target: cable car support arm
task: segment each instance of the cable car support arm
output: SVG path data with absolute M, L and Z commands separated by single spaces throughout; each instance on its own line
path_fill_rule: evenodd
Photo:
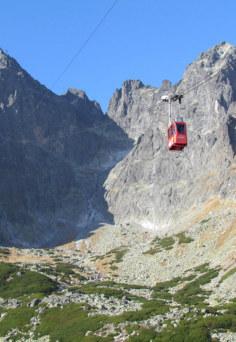
M 168 109 L 169 124 L 171 123 L 172 117 L 171 119 L 172 113 L 172 102 L 174 102 L 178 100 L 180 104 L 181 104 L 181 103 L 183 96 L 182 94 L 178 95 L 180 94 L 177 94 L 173 95 L 165 95 L 161 97 L 161 100 L 164 102 L 168 102 L 168 106 L 169 110 Z

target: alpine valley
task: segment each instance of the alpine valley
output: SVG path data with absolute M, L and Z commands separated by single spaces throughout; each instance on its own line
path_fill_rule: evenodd
M 35 80 L 8 54 L 0 49 L 0 290 L 0 341 L 79 342 L 137 341 L 144 342 L 236 342 L 236 47 L 224 42 L 203 53 L 187 68 L 177 85 L 165 80 L 159 88 L 144 85 L 140 80 L 128 80 L 112 95 L 107 113 L 103 113 L 98 103 L 90 100 L 82 90 L 69 89 L 65 95 L 58 96 Z M 167 142 L 168 111 L 167 104 L 159 100 L 165 94 L 185 94 L 182 103 L 173 103 L 173 114 L 184 116 L 188 132 L 188 146 L 182 151 L 168 151 Z

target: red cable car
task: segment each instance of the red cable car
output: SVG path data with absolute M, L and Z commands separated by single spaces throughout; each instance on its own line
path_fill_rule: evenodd
M 183 150 L 184 147 L 187 146 L 187 132 L 186 123 L 180 119 L 175 120 L 177 121 L 172 121 L 169 126 L 168 129 L 168 146 L 169 150 Z
M 186 123 L 184 122 L 182 117 L 177 117 L 177 119 L 173 121 L 171 120 L 172 114 L 172 102 L 178 101 L 180 105 L 183 97 L 183 94 L 175 94 L 173 95 L 163 95 L 160 99 L 164 102 L 168 102 L 169 108 L 169 116 L 168 137 L 168 146 L 169 150 L 174 150 L 178 151 L 183 150 L 186 145 L 187 147 L 187 132 Z

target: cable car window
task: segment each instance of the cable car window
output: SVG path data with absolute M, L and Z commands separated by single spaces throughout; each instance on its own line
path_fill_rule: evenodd
M 184 134 L 185 132 L 185 125 L 183 124 L 177 124 L 177 129 L 179 134 Z

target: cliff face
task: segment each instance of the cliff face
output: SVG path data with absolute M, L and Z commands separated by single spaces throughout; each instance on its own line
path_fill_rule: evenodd
M 11 58 L 1 50 L 0 55 L 0 192 L 0 240 L 2 245 L 33 246 L 48 246 L 64 242 L 85 235 L 102 221 L 112 222 L 112 217 L 109 213 L 104 198 L 103 182 L 112 166 L 125 154 L 130 147 L 130 141 L 120 128 L 109 118 L 103 114 L 98 103 L 89 100 L 83 92 L 71 89 L 64 96 L 57 96 L 36 81 Z
M 144 227 L 166 232 L 181 226 L 198 210 L 203 209 L 207 202 L 216 198 L 226 198 L 235 199 L 235 190 L 236 180 L 235 176 L 236 126 L 236 48 L 228 44 L 224 43 L 204 53 L 193 63 L 187 67 L 182 80 L 176 86 L 172 86 L 166 80 L 160 89 L 147 87 L 136 81 L 129 81 L 124 83 L 122 89 L 116 91 L 110 103 L 108 115 L 122 127 L 128 135 L 136 140 L 136 144 L 132 150 L 111 172 L 106 182 L 106 199 L 117 223 L 135 223 Z M 181 113 L 187 123 L 189 145 L 183 152 L 168 152 L 167 147 L 166 134 L 168 122 L 167 106 L 159 102 L 161 96 L 171 91 L 185 94 L 183 103 L 180 107 L 176 102 L 174 108 L 175 115 Z M 196 87 L 201 80 L 206 80 Z
M 235 179 L 236 126 L 236 48 L 225 43 L 215 47 L 204 53 L 193 63 L 187 67 L 182 79 L 176 86 L 165 80 L 160 88 L 147 87 L 139 81 L 125 81 L 121 90 L 116 90 L 110 102 L 108 115 L 103 114 L 98 103 L 89 99 L 83 91 L 70 88 L 64 96 L 57 96 L 36 81 L 11 58 L 1 50 L 0 55 L 0 234 L 1 244 L 24 246 L 50 246 L 86 236 L 88 232 L 97 227 L 103 222 L 126 223 L 153 229 L 159 232 L 168 232 L 174 229 L 183 228 L 200 211 L 207 207 L 209 202 L 220 199 L 235 200 Z M 168 120 L 166 103 L 160 103 L 161 96 L 171 92 L 184 93 L 183 105 L 174 104 L 174 114 L 181 114 L 187 123 L 188 131 L 188 147 L 182 152 L 168 152 L 166 138 Z

